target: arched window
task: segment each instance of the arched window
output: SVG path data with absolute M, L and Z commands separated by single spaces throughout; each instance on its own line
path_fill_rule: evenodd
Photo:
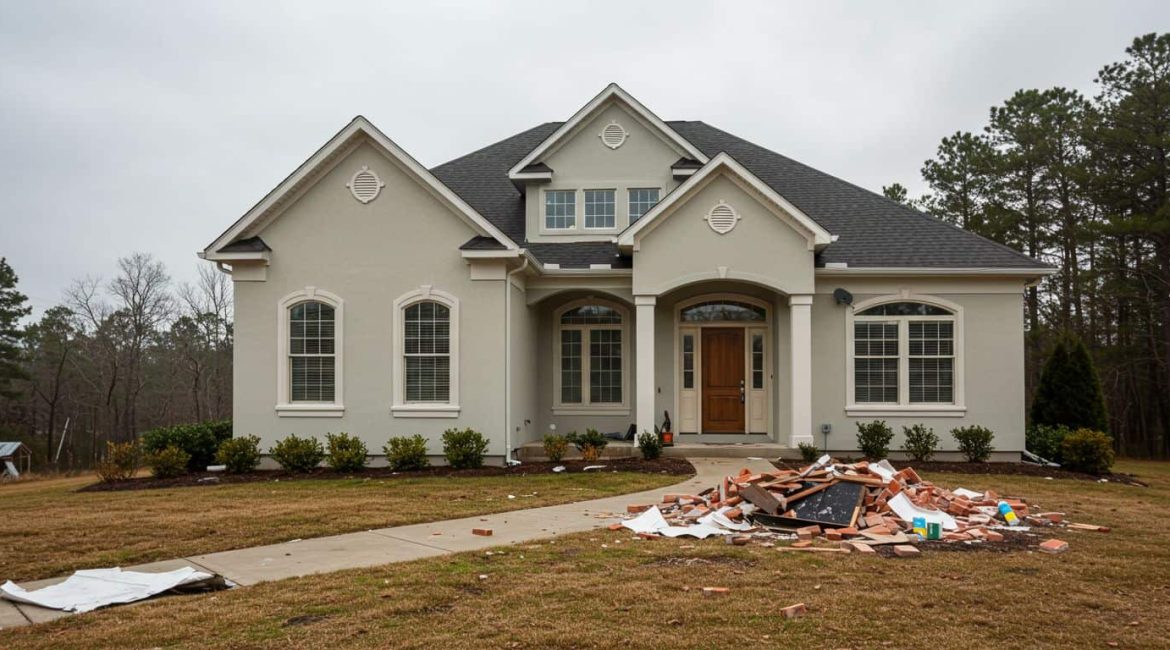
M 680 319 L 684 322 L 702 322 L 723 321 L 746 322 L 766 322 L 766 310 L 762 307 L 747 303 L 730 300 L 718 300 L 698 303 L 684 308 L 680 313 Z
M 396 323 L 394 337 L 394 349 L 396 369 L 393 382 L 394 397 L 392 411 L 394 417 L 457 417 L 459 413 L 459 302 L 453 295 L 426 286 L 401 296 L 395 302 Z
M 907 299 L 879 301 L 871 306 L 859 304 L 852 318 L 852 342 L 850 356 L 852 364 L 851 399 L 857 405 L 933 406 L 938 405 L 960 405 L 960 309 L 937 300 L 923 297 L 919 300 Z
M 344 410 L 342 396 L 343 362 L 343 301 L 332 293 L 313 287 L 307 287 L 284 297 L 278 305 L 278 315 L 280 336 L 278 340 L 278 392 L 276 408 L 278 415 L 287 417 L 304 416 L 327 416 L 340 417 Z
M 406 307 L 403 313 L 404 340 L 405 398 L 407 403 L 430 402 L 446 403 L 450 399 L 450 310 L 446 305 L 433 301 L 422 301 Z
M 626 407 L 626 332 L 627 322 L 625 310 L 615 304 L 589 300 L 572 303 L 556 312 L 556 365 L 554 371 L 557 406 L 601 409 Z

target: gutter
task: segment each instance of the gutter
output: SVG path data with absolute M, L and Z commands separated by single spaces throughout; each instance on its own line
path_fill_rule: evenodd
M 521 256 L 522 264 L 515 269 L 506 273 L 504 286 L 505 292 L 505 305 L 504 378 L 504 439 L 505 453 L 504 457 L 505 467 L 512 465 L 511 426 L 512 409 L 511 400 L 512 389 L 511 382 L 511 331 L 512 327 L 511 308 L 511 295 L 512 277 L 526 270 L 529 265 L 529 258 L 526 250 L 520 249 L 525 253 Z

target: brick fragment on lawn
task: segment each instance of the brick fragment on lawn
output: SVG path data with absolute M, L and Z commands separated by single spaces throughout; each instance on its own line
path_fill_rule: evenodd
M 1067 551 L 1069 547 L 1068 543 L 1055 538 L 1047 540 L 1039 545 L 1039 550 L 1045 553 L 1052 554 L 1058 554 Z
M 794 619 L 803 616 L 807 611 L 807 606 L 803 603 L 798 603 L 784 608 L 781 611 L 782 615 L 787 619 Z
M 731 589 L 724 587 L 702 587 L 702 595 L 706 597 L 717 597 L 729 595 Z
M 899 557 L 915 557 L 920 555 L 919 549 L 911 545 L 895 545 L 893 548 L 895 555 Z

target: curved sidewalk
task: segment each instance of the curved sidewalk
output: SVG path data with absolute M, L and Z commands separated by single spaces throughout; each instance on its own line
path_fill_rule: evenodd
M 697 473 L 685 481 L 658 489 L 566 504 L 381 529 L 212 553 L 124 568 L 142 571 L 165 571 L 188 565 L 217 573 L 240 585 L 356 568 L 361 568 L 524 542 L 599 528 L 624 515 L 628 504 L 661 502 L 665 493 L 694 492 L 713 486 L 726 475 L 735 474 L 745 466 L 756 472 L 773 469 L 770 462 L 756 458 L 688 458 Z M 40 622 L 68 615 L 64 612 L 0 600 L 0 628 Z M 62 581 L 64 577 L 27 583 L 21 586 L 32 589 Z M 492 536 L 473 535 L 474 528 L 492 529 Z

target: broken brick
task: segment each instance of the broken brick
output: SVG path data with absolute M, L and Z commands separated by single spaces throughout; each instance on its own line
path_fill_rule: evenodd
M 893 548 L 895 555 L 899 557 L 915 557 L 920 555 L 920 551 L 915 546 L 909 545 L 895 545 Z
M 493 534 L 492 529 L 486 528 L 472 528 L 472 535 L 483 536 L 492 536 Z
M 787 619 L 794 619 L 803 616 L 807 611 L 807 606 L 803 603 L 798 603 L 784 608 L 781 611 L 782 615 Z
M 804 540 L 809 540 L 821 534 L 821 528 L 817 525 L 812 525 L 799 528 L 795 531 L 799 539 Z
M 727 596 L 730 592 L 730 588 L 720 587 L 704 587 L 702 590 L 702 595 L 706 597 Z
M 631 504 L 627 506 L 627 513 L 631 514 L 635 514 L 643 512 L 649 509 L 654 506 L 651 504 Z
M 1058 554 L 1067 551 L 1069 547 L 1068 543 L 1054 538 L 1044 542 L 1039 545 L 1039 550 L 1045 553 L 1052 554 Z

